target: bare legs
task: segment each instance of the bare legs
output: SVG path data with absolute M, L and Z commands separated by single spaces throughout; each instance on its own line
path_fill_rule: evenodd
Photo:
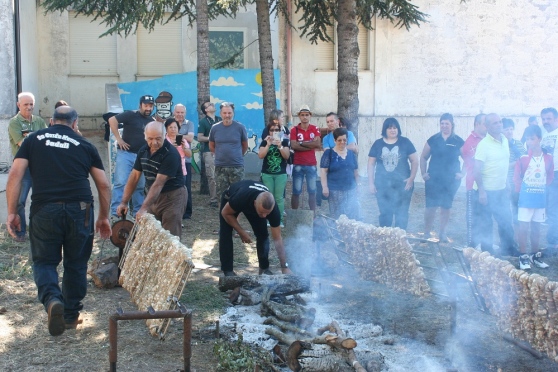
M 440 208 L 440 223 L 439 236 L 440 240 L 447 240 L 446 232 L 446 228 L 449 221 L 450 215 L 450 209 Z M 425 208 L 425 236 L 429 237 L 431 233 L 434 221 L 437 208 Z

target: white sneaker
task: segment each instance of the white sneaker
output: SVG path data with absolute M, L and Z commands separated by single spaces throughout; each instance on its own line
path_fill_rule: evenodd
M 530 256 L 530 260 L 533 264 L 539 268 L 547 268 L 550 266 L 549 265 L 542 261 L 543 252 L 538 252 Z
M 519 257 L 519 269 L 524 270 L 530 270 L 531 268 L 531 264 L 530 266 L 531 259 L 529 255 L 525 254 L 520 256 Z

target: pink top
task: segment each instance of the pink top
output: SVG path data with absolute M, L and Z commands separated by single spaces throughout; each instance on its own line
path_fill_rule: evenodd
M 473 190 L 474 180 L 474 168 L 475 160 L 474 158 L 477 146 L 483 138 L 473 131 L 472 131 L 470 135 L 466 140 L 464 144 L 461 149 L 461 153 L 465 164 L 466 173 L 466 190 Z
M 188 141 L 187 142 L 184 138 L 183 141 L 184 147 L 182 146 L 178 146 L 175 141 L 171 140 L 167 134 L 166 139 L 170 143 L 178 150 L 179 154 L 180 154 L 182 167 L 183 175 L 187 175 L 187 172 L 185 164 L 185 160 L 186 154 L 185 156 L 184 148 L 190 148 Z

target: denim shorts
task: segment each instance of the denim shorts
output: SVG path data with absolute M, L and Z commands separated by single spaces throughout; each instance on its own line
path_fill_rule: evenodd
M 316 192 L 317 170 L 316 166 L 294 165 L 292 175 L 293 180 L 292 195 L 300 195 L 302 192 L 302 185 L 305 176 L 306 178 L 307 188 L 308 194 L 315 194 Z

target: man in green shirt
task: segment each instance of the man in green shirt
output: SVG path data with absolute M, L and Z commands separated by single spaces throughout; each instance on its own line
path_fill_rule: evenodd
M 20 112 L 10 120 L 8 128 L 9 134 L 9 138 L 12 155 L 14 157 L 25 139 L 29 133 L 48 127 L 41 117 L 33 115 L 34 106 L 35 102 L 35 98 L 33 94 L 29 92 L 23 92 L 18 95 L 17 106 Z M 24 242 L 26 231 L 25 204 L 30 190 L 32 186 L 32 179 L 28 168 L 22 179 L 21 191 L 18 203 L 18 213 L 21 223 L 21 229 L 18 233 L 17 241 Z

